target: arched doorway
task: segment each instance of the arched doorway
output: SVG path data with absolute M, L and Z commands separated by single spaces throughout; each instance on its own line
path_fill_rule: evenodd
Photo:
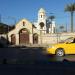
M 11 44 L 14 45 L 16 44 L 16 39 L 15 34 L 12 34 L 11 37 Z
M 24 44 L 22 45 L 26 44 L 29 44 L 29 33 L 27 29 L 21 29 L 19 33 L 19 44 Z
M 34 34 L 33 35 L 33 44 L 38 44 L 38 34 L 36 33 Z

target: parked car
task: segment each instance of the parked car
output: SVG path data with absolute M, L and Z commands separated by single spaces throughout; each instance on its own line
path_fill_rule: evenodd
M 73 37 L 70 38 L 64 41 L 66 42 L 62 43 L 59 43 L 51 46 L 47 48 L 47 53 L 50 54 L 55 54 L 57 56 L 64 56 L 66 54 L 75 54 L 75 38 Z

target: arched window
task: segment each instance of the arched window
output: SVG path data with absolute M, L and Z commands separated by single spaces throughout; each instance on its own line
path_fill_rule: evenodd
M 42 14 L 41 17 L 42 19 Z
M 23 26 L 25 26 L 25 22 L 23 22 Z

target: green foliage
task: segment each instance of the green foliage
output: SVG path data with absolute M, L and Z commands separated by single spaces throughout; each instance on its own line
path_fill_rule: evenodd
M 74 12 L 75 10 L 75 3 L 72 3 L 67 5 L 66 4 L 65 11 L 71 12 Z
M 48 20 L 49 18 L 51 21 L 56 18 L 55 17 L 55 16 L 51 15 L 53 16 L 49 16 Z
M 64 31 L 64 26 L 60 26 L 59 28 L 60 28 L 63 33 Z
M 7 32 L 15 28 L 15 26 L 10 26 L 6 24 L 2 23 L 0 23 L 0 34 L 4 34 L 9 33 Z
M 0 23 L 0 34 L 4 34 L 7 33 L 7 25 L 2 23 Z
M 60 29 L 64 29 L 64 26 L 60 26 Z
M 65 10 L 66 11 L 71 13 L 71 32 L 73 32 L 73 16 L 75 9 L 75 3 L 71 3 L 71 4 L 66 5 Z

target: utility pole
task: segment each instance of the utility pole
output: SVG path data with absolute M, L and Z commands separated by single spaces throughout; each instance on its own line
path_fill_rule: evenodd
M 66 33 L 67 31 L 67 23 L 66 25 Z

